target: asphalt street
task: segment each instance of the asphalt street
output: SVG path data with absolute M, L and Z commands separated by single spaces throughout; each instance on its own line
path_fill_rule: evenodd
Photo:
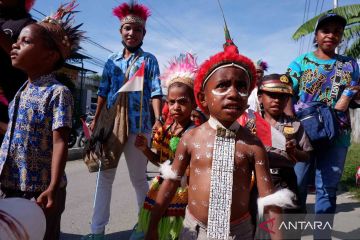
M 62 240 L 79 240 L 82 235 L 89 233 L 95 187 L 96 179 L 96 173 L 89 173 L 84 163 L 80 160 L 76 160 L 67 162 L 66 170 L 68 181 L 66 207 L 65 211 L 62 216 L 61 231 L 62 229 Z M 119 240 L 128 239 L 137 220 L 137 210 L 135 193 L 132 187 L 129 179 L 128 172 L 124 159 L 121 159 L 113 186 L 113 190 L 110 221 L 106 228 L 106 240 Z M 333 234 L 333 239 L 360 239 L 360 203 L 352 198 L 349 193 L 343 192 L 338 195 L 337 204 L 337 213 L 335 219 L 335 224 Z M 314 195 L 310 194 L 308 198 L 308 212 L 312 211 L 314 204 Z M 156 167 L 149 164 L 148 168 L 149 174 L 149 179 L 155 175 Z M 313 239 L 309 235 L 305 234 L 302 239 Z

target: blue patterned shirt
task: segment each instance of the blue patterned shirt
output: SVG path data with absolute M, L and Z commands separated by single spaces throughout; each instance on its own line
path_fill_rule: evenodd
M 145 68 L 143 98 L 142 121 L 142 132 L 147 133 L 151 132 L 150 105 L 150 99 L 156 96 L 162 96 L 162 91 L 159 78 L 159 68 L 157 60 L 152 54 L 143 51 L 140 49 L 134 53 L 126 60 L 123 56 L 123 52 L 116 53 L 110 56 L 105 65 L 98 92 L 98 95 L 107 98 L 107 107 L 109 108 L 113 106 L 119 94 L 115 94 L 123 85 L 127 68 L 132 62 L 138 52 L 140 56 L 134 63 L 130 70 L 129 79 L 134 75 L 144 61 L 146 61 Z M 128 100 L 129 132 L 138 134 L 139 130 L 140 108 L 140 92 L 128 92 Z
M 326 60 L 317 58 L 313 51 L 297 57 L 289 66 L 287 72 L 291 77 L 293 81 L 293 87 L 299 102 L 306 103 L 316 101 L 321 101 L 327 103 L 332 106 L 334 106 L 347 86 L 359 86 L 359 66 L 355 60 L 347 56 L 337 55 L 334 58 Z M 350 145 L 350 131 L 343 131 L 337 138 L 335 142 L 336 146 L 344 146 L 346 147 Z M 336 76 L 336 61 L 338 60 L 344 63 L 342 67 L 341 77 L 339 82 L 335 82 Z M 350 123 L 349 117 L 343 117 L 348 115 L 348 111 L 345 113 L 337 112 L 338 117 L 344 118 L 342 121 Z
M 16 95 L 14 99 L 9 106 L 9 126 L 5 135 L 0 151 L 0 165 L 1 183 L 4 187 L 16 190 L 35 192 L 40 192 L 46 190 L 50 183 L 51 177 L 51 167 L 53 147 L 53 131 L 60 128 L 65 127 L 71 128 L 72 123 L 73 101 L 71 92 L 64 86 L 55 80 L 54 75 L 46 75 L 31 83 L 26 82 Z M 64 175 L 61 185 L 66 184 L 66 179 Z

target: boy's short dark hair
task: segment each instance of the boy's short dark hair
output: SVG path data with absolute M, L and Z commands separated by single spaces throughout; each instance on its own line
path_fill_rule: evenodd
M 168 93 L 172 87 L 186 88 L 186 92 L 190 98 L 190 101 L 191 99 L 192 103 L 196 103 L 193 89 L 191 88 L 187 85 L 183 83 L 179 82 L 175 82 L 171 84 L 170 84 L 168 88 Z
M 51 36 L 46 29 L 37 24 L 33 24 L 37 26 L 40 32 L 39 33 L 41 34 L 41 38 L 44 40 L 43 43 L 47 49 L 48 48 L 50 50 L 54 50 L 58 52 L 59 54 L 59 59 L 54 65 L 54 70 L 57 70 L 64 66 L 65 61 L 61 56 L 60 52 L 55 42 Z

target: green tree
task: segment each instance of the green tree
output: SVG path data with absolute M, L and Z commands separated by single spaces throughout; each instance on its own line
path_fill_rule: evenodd
M 300 26 L 293 35 L 292 37 L 294 40 L 298 40 L 303 37 L 314 32 L 316 23 L 319 18 L 325 14 L 330 13 L 335 13 L 344 17 L 347 21 L 347 25 L 344 32 L 343 40 L 344 42 L 341 47 L 340 51 L 344 53 L 345 55 L 350 56 L 356 59 L 360 59 L 360 4 L 355 4 L 351 5 L 343 6 L 333 9 L 329 10 L 320 14 L 309 20 Z

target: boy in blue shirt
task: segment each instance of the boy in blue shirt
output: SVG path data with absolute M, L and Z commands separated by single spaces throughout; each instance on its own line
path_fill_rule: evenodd
M 61 19 L 65 16 L 71 15 L 76 1 L 72 1 L 69 5 L 63 5 L 54 16 L 46 18 L 42 21 L 28 26 L 22 30 L 16 43 L 12 45 L 11 58 L 13 66 L 26 72 L 29 80 L 22 86 L 9 106 L 9 124 L 0 152 L 0 177 L 1 189 L 0 194 L 1 198 L 18 197 L 30 199 L 35 198 L 37 202 L 44 210 L 46 217 L 46 233 L 44 239 L 60 239 L 60 223 L 61 215 L 65 207 L 65 195 L 66 179 L 64 171 L 67 158 L 67 145 L 73 110 L 73 101 L 71 93 L 68 88 L 59 83 L 55 78 L 53 72 L 59 68 L 75 49 L 77 49 L 82 32 L 77 30 L 79 26 L 73 27 L 69 21 Z

